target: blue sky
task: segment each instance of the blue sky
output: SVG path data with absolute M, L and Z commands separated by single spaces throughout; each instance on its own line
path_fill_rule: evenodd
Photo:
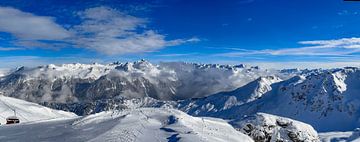
M 200 0 L 169 0 L 145 1 L 137 0 L 119 1 L 104 0 L 100 1 L 82 0 L 77 1 L 41 0 L 14 0 L 12 1 L 0 1 L 0 63 L 0 68 L 16 67 L 22 65 L 31 66 L 52 63 L 67 63 L 78 62 L 87 63 L 94 62 L 107 63 L 115 61 L 132 61 L 144 58 L 153 62 L 166 61 L 187 61 L 187 62 L 244 64 L 258 65 L 270 68 L 288 68 L 297 67 L 304 68 L 354 66 L 359 66 L 360 54 L 360 2 L 344 2 L 340 0 L 246 0 L 214 0 L 210 1 Z

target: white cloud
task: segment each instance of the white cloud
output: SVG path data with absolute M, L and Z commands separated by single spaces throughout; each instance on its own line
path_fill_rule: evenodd
M 182 54 L 161 54 L 156 56 L 163 57 L 181 57 L 195 55 L 199 53 L 184 53 Z
M 292 69 L 296 68 L 303 69 L 317 69 L 321 68 L 326 69 L 334 68 L 349 67 L 360 67 L 360 62 L 357 61 L 357 59 L 347 60 L 348 61 L 340 60 L 336 61 L 332 60 L 326 61 L 278 61 L 265 61 L 267 60 L 261 61 L 248 61 L 242 62 L 244 61 L 230 60 L 232 59 L 228 60 L 217 60 L 206 62 L 209 63 L 224 64 L 237 65 L 241 63 L 243 63 L 248 66 L 258 66 L 263 69 Z
M 295 62 L 248 62 L 246 63 L 250 65 L 259 66 L 260 68 L 269 69 L 291 69 L 295 68 L 304 69 L 317 69 L 321 68 L 326 69 L 336 68 L 349 67 L 360 67 L 360 63 L 355 61 L 348 61 L 350 62 L 343 61 L 335 62 L 337 61 L 327 62 L 315 62 L 310 61 L 308 62 L 304 62 L 298 61 L 300 62 L 293 61 Z
M 200 41 L 196 38 L 184 39 L 167 40 L 165 35 L 159 33 L 154 30 L 147 28 L 147 19 L 135 17 L 108 7 L 97 7 L 84 10 L 75 14 L 80 18 L 81 22 L 79 25 L 73 25 L 70 29 L 66 29 L 54 22 L 54 18 L 42 16 L 38 16 L 30 13 L 23 12 L 14 8 L 4 7 L 0 7 L 0 31 L 10 33 L 18 38 L 14 44 L 20 48 L 32 48 L 36 47 L 45 48 L 51 48 L 56 49 L 64 47 L 74 47 L 90 49 L 104 54 L 111 55 L 146 52 L 150 52 L 169 46 L 173 46 L 186 43 Z M 10 50 L 10 48 L 2 50 Z
M 238 56 L 255 55 L 302 55 L 307 56 L 305 55 L 316 56 L 344 56 L 349 55 L 360 52 L 360 38 L 341 38 L 343 39 L 329 40 L 324 40 L 304 41 L 300 41 L 299 44 L 307 45 L 309 46 L 305 46 L 298 48 L 286 48 L 274 50 L 272 49 L 256 50 L 236 49 L 231 49 L 236 51 L 235 52 L 231 52 L 219 54 L 216 55 L 223 56 L 227 56 L 234 57 Z
M 95 8 L 91 8 L 84 11 L 78 13 L 83 20 L 82 24 L 75 26 L 74 31 L 78 34 L 74 41 L 78 46 L 97 51 L 108 55 L 123 54 L 132 53 L 149 52 L 157 50 L 163 48 L 167 46 L 173 46 L 181 44 L 188 42 L 193 42 L 199 40 L 194 38 L 186 40 L 182 39 L 170 40 L 166 40 L 164 35 L 157 33 L 156 31 L 147 29 L 147 20 L 146 19 L 134 17 L 107 7 L 97 7 Z
M 5 68 L 9 69 L 13 69 L 21 66 L 32 67 L 49 64 L 55 64 L 74 63 L 88 63 L 88 64 L 96 62 L 103 63 L 103 60 L 98 58 L 88 58 L 82 57 L 79 55 L 72 55 L 74 56 L 58 57 L 51 57 L 31 56 L 0 56 L 0 69 Z
M 321 40 L 307 41 L 303 41 L 299 42 L 300 44 L 315 45 L 314 47 L 317 48 L 360 48 L 360 38 L 341 38 L 343 39 L 329 40 Z
M 321 68 L 325 69 L 336 68 L 347 67 L 351 66 L 360 67 L 360 62 L 352 61 L 346 62 L 348 61 L 330 62 L 313 62 L 309 61 L 311 62 L 252 62 L 251 64 L 260 66 L 261 68 L 272 69 L 280 69 L 291 68 L 310 69 L 316 69 Z
M 83 21 L 80 25 L 76 26 L 75 27 L 76 32 L 78 32 L 78 34 L 88 34 L 88 36 L 93 37 L 118 37 L 125 36 L 129 34 L 133 34 L 136 29 L 141 27 L 145 27 L 146 20 L 141 18 L 134 17 L 107 7 L 96 7 L 94 8 L 86 9 L 85 11 L 79 12 L 78 13 L 78 14 Z
M 19 50 L 23 50 L 23 48 L 10 47 L 4 48 L 5 47 L 0 47 L 0 51 L 10 51 Z
M 342 10 L 343 11 L 339 11 L 337 14 L 340 16 L 346 16 L 353 15 L 357 15 L 360 13 L 358 11 L 354 11 Z
M 7 75 L 10 71 L 10 69 L 6 68 L 0 68 L 0 77 Z
M 22 40 L 61 40 L 70 36 L 69 32 L 59 25 L 55 23 L 54 19 L 50 17 L 40 16 L 18 10 L 13 8 L 7 7 L 0 7 L 0 31 L 10 33 L 14 35 L 18 38 Z

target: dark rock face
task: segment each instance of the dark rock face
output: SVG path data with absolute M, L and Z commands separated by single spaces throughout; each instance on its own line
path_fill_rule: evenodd
M 81 116 L 92 114 L 104 111 L 115 110 L 121 110 L 133 108 L 148 107 L 152 107 L 159 108 L 164 107 L 171 108 L 174 104 L 175 106 L 176 102 L 170 101 L 161 101 L 148 97 L 143 97 L 145 98 L 129 99 L 122 98 L 112 99 L 107 99 L 97 100 L 93 102 L 71 103 L 62 103 L 50 102 L 52 103 L 47 102 L 41 103 L 41 105 L 55 109 L 73 112 L 78 115 Z
M 118 110 L 126 109 L 127 107 L 126 106 L 118 105 L 116 104 L 121 104 L 122 102 L 118 100 L 98 100 L 92 103 L 49 103 L 47 102 L 41 103 L 41 105 L 55 109 L 62 110 L 66 111 L 73 112 L 78 115 L 82 116 L 85 115 L 92 114 L 104 111 L 113 110 L 115 109 Z
M 0 90 L 7 96 L 23 99 L 28 101 L 40 103 L 41 102 L 51 102 L 55 101 L 60 102 L 76 102 L 77 97 L 85 97 L 83 92 L 86 88 L 90 87 L 89 84 L 92 80 L 86 79 L 62 79 L 50 80 L 41 78 L 32 80 L 27 80 L 24 75 L 18 74 L 13 74 L 9 76 L 6 76 L 4 80 L 0 81 Z

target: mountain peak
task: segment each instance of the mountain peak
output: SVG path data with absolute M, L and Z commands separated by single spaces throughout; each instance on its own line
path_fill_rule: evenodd
M 262 76 L 257 79 L 257 81 L 262 82 L 264 83 L 269 82 L 268 84 L 270 84 L 282 81 L 282 79 L 281 79 L 277 76 L 271 75 L 269 76 Z

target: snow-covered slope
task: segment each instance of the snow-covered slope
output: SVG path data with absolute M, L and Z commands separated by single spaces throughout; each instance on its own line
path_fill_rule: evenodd
M 6 123 L 6 118 L 14 115 L 14 110 L 16 111 L 16 115 L 20 120 L 21 124 L 23 122 L 29 122 L 34 121 L 45 120 L 61 118 L 71 118 L 76 117 L 76 115 L 72 113 L 58 110 L 55 110 L 41 106 L 37 104 L 28 102 L 21 100 L 0 95 L 0 121 L 1 125 Z
M 180 101 L 178 106 L 175 106 L 191 115 L 202 116 L 212 116 L 223 111 L 231 108 L 237 106 L 250 102 L 262 97 L 262 95 L 271 90 L 270 85 L 277 82 L 281 81 L 281 79 L 275 76 L 267 76 L 265 77 L 261 77 L 251 82 L 244 86 L 232 91 L 226 92 L 217 93 L 217 94 L 202 98 L 183 100 L 185 101 Z
M 355 142 L 360 142 L 360 128 L 356 128 L 353 132 L 348 139 L 348 141 Z
M 273 142 L 280 141 L 284 141 L 301 142 L 299 141 L 308 142 L 316 142 L 320 141 L 317 132 L 313 128 L 313 127 L 307 124 L 294 120 L 287 118 L 277 116 L 263 113 L 257 113 L 257 114 L 243 118 L 239 120 L 234 120 L 231 122 L 237 129 L 253 138 L 256 141 L 262 141 L 260 142 L 267 141 Z
M 218 119 L 200 118 L 192 117 L 180 111 L 171 109 L 145 108 L 118 112 L 103 112 L 78 119 L 71 119 L 52 121 L 47 121 L 35 123 L 0 127 L 0 141 L 62 141 L 96 141 L 118 141 L 127 142 L 134 141 L 138 142 L 151 141 L 163 142 L 182 141 L 197 141 L 220 142 L 252 142 L 251 138 L 237 131 L 224 121 Z M 31 129 L 31 131 L 23 132 Z
M 319 136 L 322 142 L 359 142 L 360 140 L 360 129 L 358 128 L 353 131 L 340 132 L 340 131 L 329 132 L 319 133 Z

